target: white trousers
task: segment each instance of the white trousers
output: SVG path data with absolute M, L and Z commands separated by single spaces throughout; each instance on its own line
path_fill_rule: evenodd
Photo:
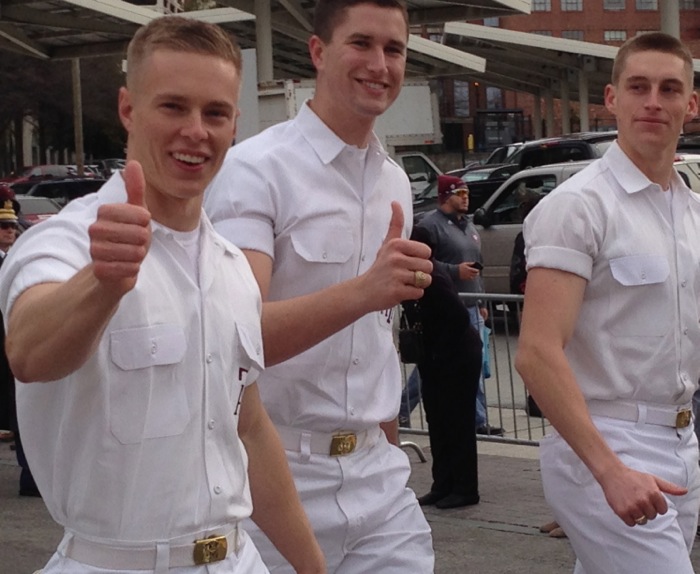
M 179 567 L 167 569 L 168 574 L 269 574 L 257 550 L 245 531 L 241 529 L 239 533 L 240 539 L 240 548 L 238 554 L 231 552 L 225 560 L 207 565 L 184 567 Z M 155 565 L 153 570 L 146 571 L 142 570 L 129 570 L 121 568 L 107 569 L 90 566 L 65 557 L 59 549 L 43 569 L 42 574 L 145 574 L 155 572 Z
M 574 574 L 694 574 L 689 556 L 695 536 L 700 508 L 700 474 L 698 468 L 698 444 L 692 425 L 682 429 L 594 416 L 593 420 L 609 445 L 626 465 L 636 470 L 652 474 L 689 489 L 685 496 L 666 496 L 669 511 L 643 526 L 629 527 L 614 513 L 606 501 L 601 487 L 578 457 L 556 432 L 544 438 L 540 444 L 541 471 L 545 497 L 552 509 L 556 520 L 563 527 L 577 556 Z
M 434 574 L 434 556 L 430 529 L 413 492 L 406 486 L 411 467 L 406 455 L 401 449 L 391 446 L 383 434 L 375 446 L 341 457 L 313 454 L 305 456 L 300 453 L 287 451 L 288 461 L 304 506 L 326 558 L 329 574 Z M 273 574 L 291 574 L 295 572 L 251 521 L 247 520 L 244 525 L 260 551 L 265 563 Z

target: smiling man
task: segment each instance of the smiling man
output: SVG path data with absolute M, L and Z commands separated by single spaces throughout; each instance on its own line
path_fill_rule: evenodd
M 323 574 L 324 561 L 294 487 L 277 434 L 262 406 L 254 379 L 262 369 L 261 300 L 254 276 L 242 253 L 216 233 L 202 211 L 203 191 L 220 166 L 235 134 L 241 65 L 239 50 L 219 27 L 189 18 L 159 18 L 137 32 L 128 49 L 127 86 L 119 92 L 119 114 L 127 133 L 127 168 L 114 174 L 98 193 L 71 202 L 59 215 L 26 231 L 5 261 L 0 288 L 0 306 L 8 321 L 7 352 L 16 377 L 18 417 L 26 454 L 49 512 L 65 529 L 65 536 L 43 574 L 209 573 L 264 574 L 267 570 L 239 522 L 251 515 L 299 572 Z
M 691 401 L 700 373 L 700 198 L 689 190 L 672 165 L 681 127 L 697 114 L 698 102 L 693 87 L 693 62 L 689 50 L 675 38 L 658 32 L 637 36 L 620 47 L 605 94 L 606 107 L 617 117 L 618 139 L 605 155 L 544 198 L 525 220 L 524 232 L 529 270 L 516 366 L 533 396 L 556 430 L 540 443 L 543 487 L 557 520 L 567 534 L 577 555 L 576 574 L 694 573 L 689 556 L 696 533 L 700 500 L 698 447 L 691 423 Z
M 406 486 L 410 468 L 406 455 L 395 444 L 401 382 L 400 370 L 392 335 L 392 308 L 404 299 L 419 298 L 430 281 L 429 247 L 406 239 L 411 218 L 411 190 L 407 175 L 388 157 L 373 132 L 374 121 L 394 102 L 400 91 L 405 71 L 408 30 L 406 6 L 400 1 L 323 0 L 318 2 L 309 50 L 317 71 L 316 92 L 295 118 L 233 147 L 207 194 L 205 206 L 217 230 L 244 250 L 252 265 L 263 296 L 263 336 L 267 368 L 260 379 L 261 396 L 281 436 L 300 496 L 325 554 L 330 572 L 349 574 L 433 573 L 431 533 L 414 495 Z M 261 533 L 252 534 L 272 572 L 292 572 Z

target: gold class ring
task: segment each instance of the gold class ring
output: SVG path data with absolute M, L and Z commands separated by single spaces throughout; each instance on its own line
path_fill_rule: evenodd
M 428 275 L 421 271 L 414 271 L 414 283 L 415 287 L 420 288 L 425 288 L 429 284 Z

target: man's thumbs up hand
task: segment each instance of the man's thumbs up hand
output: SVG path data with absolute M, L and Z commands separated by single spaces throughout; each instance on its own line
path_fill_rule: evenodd
M 141 263 L 145 258 L 150 246 L 151 236 L 150 222 L 152 217 L 145 205 L 145 181 L 141 165 L 135 161 L 129 161 L 122 173 L 126 188 L 128 202 L 120 204 L 107 204 L 99 207 L 96 221 L 89 227 L 90 247 L 94 275 L 102 284 L 115 290 L 120 296 L 131 290 L 135 286 Z

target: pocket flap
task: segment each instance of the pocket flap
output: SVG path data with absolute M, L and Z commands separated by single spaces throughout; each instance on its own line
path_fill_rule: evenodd
M 625 286 L 634 286 L 638 285 L 662 283 L 667 279 L 670 273 L 670 267 L 667 258 L 663 255 L 641 254 L 643 255 L 633 255 L 612 259 L 610 261 L 610 266 L 613 277 L 621 284 Z
M 291 235 L 292 244 L 296 253 L 307 261 L 323 263 L 343 263 L 349 260 L 353 250 L 352 236 L 349 230 L 341 228 L 331 230 L 311 227 L 294 231 Z
M 264 368 L 264 357 L 260 327 L 238 323 L 236 323 L 236 329 L 241 346 L 252 364 L 252 367 L 249 372 L 248 380 L 254 382 L 258 377 Z
M 175 364 L 181 361 L 184 357 L 186 349 L 186 340 L 184 330 L 180 325 L 167 325 L 163 324 L 129 329 L 118 330 L 110 333 L 110 352 L 112 361 L 123 370 L 135 370 L 155 366 Z

